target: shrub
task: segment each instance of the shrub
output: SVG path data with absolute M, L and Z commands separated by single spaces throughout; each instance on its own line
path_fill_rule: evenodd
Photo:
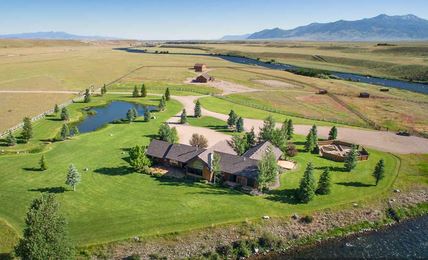
M 234 251 L 238 258 L 239 257 L 247 257 L 251 255 L 251 251 L 246 241 L 239 241 L 235 242 L 234 247 Z
M 277 247 L 279 241 L 278 240 L 273 234 L 269 233 L 264 233 L 260 238 L 259 236 L 258 242 L 260 246 L 261 247 L 267 249 L 271 249 Z
M 288 144 L 286 148 L 286 155 L 289 157 L 293 157 L 297 155 L 298 153 L 298 151 L 295 145 L 293 144 Z
M 301 218 L 301 222 L 308 224 L 313 222 L 313 216 L 307 215 Z
M 127 260 L 139 260 L 142 258 L 137 254 L 133 254 L 125 258 Z
M 216 248 L 216 252 L 221 255 L 226 257 L 226 258 L 231 255 L 232 255 L 233 251 L 233 247 L 230 245 L 222 245 L 224 246 L 220 246 Z

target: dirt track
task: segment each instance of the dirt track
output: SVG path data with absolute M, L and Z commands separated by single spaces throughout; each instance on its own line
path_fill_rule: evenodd
M 392 132 L 379 131 L 364 129 L 342 127 L 338 127 L 338 139 L 358 144 L 375 149 L 387 152 L 402 154 L 418 153 L 423 154 L 428 153 L 428 139 L 412 136 L 409 137 L 399 136 Z M 210 140 L 214 140 L 222 136 L 225 138 L 229 136 L 216 132 L 212 130 L 198 127 L 196 128 L 189 126 L 180 125 L 179 134 L 182 135 L 189 135 L 196 131 L 205 135 Z M 174 96 L 173 98 L 182 103 L 189 115 L 191 115 L 194 108 L 194 102 L 202 96 Z M 263 124 L 263 120 L 249 119 L 244 119 L 244 124 L 247 131 L 254 127 L 256 133 Z M 202 115 L 214 117 L 226 121 L 229 116 L 211 111 L 202 108 Z M 311 126 L 307 125 L 295 125 L 294 128 L 296 134 L 306 135 L 308 132 Z M 320 137 L 327 138 L 330 127 L 322 126 L 318 126 L 318 133 Z M 211 131 L 215 133 L 215 137 L 214 135 Z

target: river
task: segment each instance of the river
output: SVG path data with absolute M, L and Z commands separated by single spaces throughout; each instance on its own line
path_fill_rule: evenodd
M 388 259 L 395 258 L 393 259 L 411 258 L 428 259 L 428 215 L 418 218 L 406 221 L 379 231 L 362 234 L 342 239 L 335 239 L 324 242 L 319 245 L 283 254 L 265 256 L 256 259 L 267 259 L 271 260 L 288 259 L 340 259 L 347 258 L 364 259 L 381 258 Z

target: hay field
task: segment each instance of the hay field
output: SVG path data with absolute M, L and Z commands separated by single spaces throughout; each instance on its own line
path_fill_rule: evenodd
M 393 43 L 393 46 L 377 46 L 376 43 L 370 42 L 289 42 L 272 42 L 236 44 L 209 44 L 197 45 L 211 52 L 244 55 L 265 60 L 274 59 L 278 61 L 299 66 L 320 69 L 334 70 L 387 77 L 408 79 L 428 81 L 428 42 L 405 43 L 405 42 Z

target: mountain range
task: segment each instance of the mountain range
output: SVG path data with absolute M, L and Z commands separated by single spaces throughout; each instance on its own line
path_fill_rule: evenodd
M 423 19 L 411 14 L 403 15 L 390 16 L 382 14 L 375 17 L 352 21 L 341 20 L 327 23 L 314 23 L 304 26 L 297 27 L 293 29 L 286 30 L 278 28 L 268 29 L 250 34 L 241 35 L 225 36 L 220 40 L 243 40 L 276 39 L 299 40 L 328 41 L 383 41 L 388 40 L 392 41 L 405 40 L 428 40 L 428 20 Z
M 50 31 L 48 32 L 38 32 L 26 33 L 10 34 L 0 35 L 0 39 L 35 39 L 56 40 L 110 40 L 119 39 L 117 38 L 112 37 L 96 36 L 86 36 L 70 34 L 65 32 Z

